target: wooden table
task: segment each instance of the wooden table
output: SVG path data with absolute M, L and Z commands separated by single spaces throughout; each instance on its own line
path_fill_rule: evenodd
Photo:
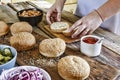
M 83 58 L 88 61 L 89 65 L 90 63 L 91 71 L 90 76 L 86 79 L 89 80 L 120 80 L 120 37 L 114 34 L 99 28 L 92 34 L 102 37 L 106 38 L 104 39 L 101 54 L 97 57 L 93 57 L 93 58 L 83 55 L 79 50 L 79 42 L 76 42 L 67 44 L 67 48 L 64 54 L 64 55 L 61 56 L 57 58 L 48 58 L 41 55 L 38 50 L 38 46 L 40 42 L 41 41 L 46 38 L 52 38 L 56 37 L 44 30 L 43 26 L 47 25 L 47 23 L 45 17 L 46 9 L 42 9 L 44 12 L 44 16 L 42 22 L 41 22 L 37 25 L 39 26 L 33 27 L 33 33 L 32 33 L 35 37 L 37 41 L 37 43 L 33 49 L 26 51 L 18 52 L 17 60 L 17 64 L 22 65 L 31 65 L 43 68 L 44 69 L 49 73 L 52 78 L 52 80 L 63 80 L 59 75 L 57 71 L 57 63 L 59 59 L 65 56 L 70 55 L 74 55 L 79 56 Z M 16 12 L 22 9 L 30 8 L 34 8 L 35 7 L 40 8 L 34 4 L 30 2 L 19 2 L 19 3 L 4 5 L 0 5 L 0 20 L 6 21 L 5 22 L 9 25 L 18 21 L 19 21 L 16 15 Z M 62 20 L 64 20 L 72 24 L 77 20 L 80 18 L 68 12 L 64 11 L 62 15 Z M 0 44 L 5 44 L 10 45 L 9 40 L 10 37 L 12 36 L 10 32 L 7 35 L 0 37 Z

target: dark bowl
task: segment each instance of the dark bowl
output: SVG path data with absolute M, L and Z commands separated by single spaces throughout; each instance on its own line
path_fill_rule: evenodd
M 29 23 L 29 24 L 33 26 L 37 26 L 38 23 L 41 22 L 43 15 L 43 11 L 39 9 L 33 8 L 29 8 L 31 9 L 24 9 L 17 12 L 17 16 L 20 21 L 25 21 Z M 26 11 L 26 12 L 31 10 L 35 10 L 40 12 L 40 15 L 30 16 L 20 16 L 20 14 L 21 14 Z

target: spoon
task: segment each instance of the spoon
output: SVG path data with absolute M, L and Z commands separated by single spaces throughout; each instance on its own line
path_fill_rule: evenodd
M 97 41 L 97 43 L 101 43 L 103 41 L 104 37 L 103 37 Z

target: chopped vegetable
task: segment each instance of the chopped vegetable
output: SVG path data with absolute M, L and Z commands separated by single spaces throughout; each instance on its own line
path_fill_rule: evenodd
M 2 50 L 0 50 L 0 54 L 2 54 Z
M 7 57 L 4 57 L 4 61 L 7 62 L 13 58 L 9 56 L 5 56 Z
M 0 50 L 0 65 L 1 65 L 11 60 L 13 57 L 12 53 L 10 48 L 5 48 L 2 50 Z
M 12 53 L 10 48 L 4 48 L 3 52 L 4 50 L 3 55 L 8 56 L 12 56 Z
M 4 58 L 4 57 L 1 53 L 0 55 L 0 60 L 1 62 Z

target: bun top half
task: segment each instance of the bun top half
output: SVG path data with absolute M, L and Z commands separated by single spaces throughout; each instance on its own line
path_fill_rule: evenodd
M 32 27 L 29 23 L 25 22 L 17 22 L 13 24 L 12 24 L 10 28 L 11 34 L 14 35 L 15 33 L 22 32 L 27 32 L 32 33 Z
M 66 44 L 65 44 L 64 40 L 63 40 L 59 38 L 55 38 L 53 39 L 46 39 L 40 42 L 39 49 L 40 53 L 44 56 L 49 57 L 57 57 L 63 54 L 66 48 Z
M 89 76 L 90 72 L 90 67 L 86 60 L 83 59 L 77 56 L 68 56 L 61 58 L 58 63 L 58 72 L 61 77 L 66 80 L 83 80 L 87 78 Z

